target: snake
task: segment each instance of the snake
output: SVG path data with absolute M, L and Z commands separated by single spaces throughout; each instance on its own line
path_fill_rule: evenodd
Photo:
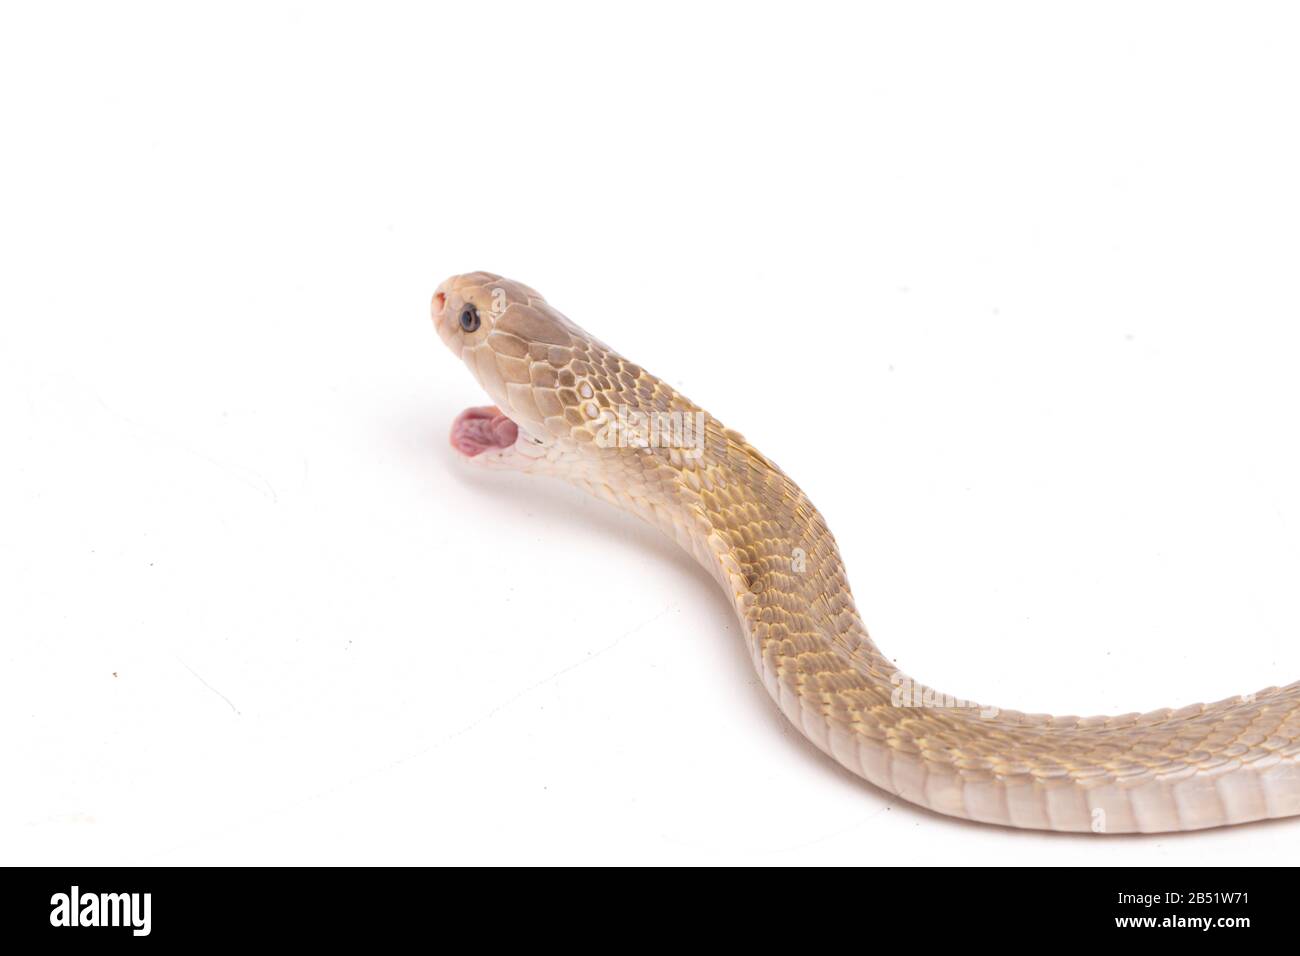
M 1023 713 L 965 701 L 911 680 L 873 643 L 854 602 L 840 551 L 823 517 L 795 482 L 754 446 L 669 385 L 584 331 L 528 286 L 492 273 L 474 272 L 451 277 L 437 287 L 431 306 L 437 336 L 468 368 L 493 403 L 463 410 L 452 422 L 449 441 L 458 456 L 482 467 L 558 478 L 648 522 L 674 540 L 714 577 L 733 604 L 754 667 L 781 712 L 816 748 L 872 786 L 938 814 L 1004 827 L 1102 834 L 1190 831 L 1300 814 L 1300 682 L 1206 704 L 1111 716 L 1082 717 Z

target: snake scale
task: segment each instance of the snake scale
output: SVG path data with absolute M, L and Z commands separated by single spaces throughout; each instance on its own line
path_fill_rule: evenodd
M 1300 814 L 1300 683 L 1182 709 L 1085 718 L 1018 713 L 959 701 L 903 678 L 869 637 L 853 601 L 837 545 L 822 516 L 796 484 L 752 445 L 665 383 L 582 331 L 528 286 L 479 271 L 450 278 L 438 287 L 431 310 L 439 337 L 472 371 L 495 405 L 468 409 L 452 424 L 451 445 L 479 465 L 558 477 L 644 519 L 674 539 L 714 576 L 734 603 L 753 662 L 771 696 L 793 725 L 828 756 L 875 786 L 933 811 L 965 819 L 1014 827 L 1101 833 L 1183 831 Z

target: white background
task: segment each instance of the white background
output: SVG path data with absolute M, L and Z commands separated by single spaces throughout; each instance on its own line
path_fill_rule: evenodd
M 0 861 L 7 863 L 439 863 L 443 862 L 1236 863 L 1295 859 L 1300 820 L 1180 836 L 1093 838 L 984 828 L 915 809 L 844 773 L 788 727 L 751 672 L 728 602 L 702 570 L 635 520 L 544 479 L 484 474 L 455 460 L 445 441 L 450 418 L 483 395 L 433 334 L 427 304 L 442 277 L 481 268 L 532 283 L 573 319 L 740 429 L 806 488 L 838 536 L 867 626 L 906 672 L 956 695 L 1029 711 L 1112 713 L 1216 699 L 1300 678 L 1300 459 L 1296 434 L 1300 235 L 1297 19 L 1283 4 L 849 4 L 445 5 L 7 5 L 0 21 L 0 439 Z

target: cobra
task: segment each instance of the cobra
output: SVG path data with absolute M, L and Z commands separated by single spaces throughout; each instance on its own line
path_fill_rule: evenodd
M 965 819 L 1022 828 L 1112 833 L 1192 830 L 1300 814 L 1300 682 L 1214 703 L 1136 714 L 1084 718 L 1027 714 L 963 702 L 905 679 L 870 639 L 855 606 L 838 548 L 822 516 L 796 484 L 752 445 L 668 385 L 583 331 L 528 287 L 487 272 L 453 276 L 438 287 L 431 307 L 438 336 L 470 370 L 495 404 L 461 412 L 451 427 L 451 444 L 477 465 L 558 477 L 644 519 L 678 542 L 719 582 L 734 606 L 755 666 L 771 696 L 792 724 L 827 755 L 875 786 L 933 811 Z M 699 422 L 700 434 L 688 436 L 676 423 Z

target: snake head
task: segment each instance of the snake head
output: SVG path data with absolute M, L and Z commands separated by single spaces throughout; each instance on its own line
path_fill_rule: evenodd
M 450 438 L 455 450 L 478 463 L 533 471 L 612 472 L 618 459 L 657 454 L 676 467 L 701 457 L 707 432 L 704 412 L 663 382 L 610 349 L 558 312 L 534 289 L 490 273 L 478 272 L 449 278 L 437 288 L 431 307 L 439 337 L 469 368 L 495 404 L 467 409 L 453 423 Z
M 468 408 L 454 420 L 449 441 L 465 457 L 490 466 L 519 468 L 546 457 L 558 442 L 574 439 L 575 432 L 586 430 L 595 408 L 595 391 L 582 374 L 592 347 L 599 348 L 588 335 L 555 310 L 534 289 L 491 273 L 477 272 L 451 277 L 439 286 L 432 300 L 432 315 L 437 332 L 445 344 L 467 365 L 495 405 Z

